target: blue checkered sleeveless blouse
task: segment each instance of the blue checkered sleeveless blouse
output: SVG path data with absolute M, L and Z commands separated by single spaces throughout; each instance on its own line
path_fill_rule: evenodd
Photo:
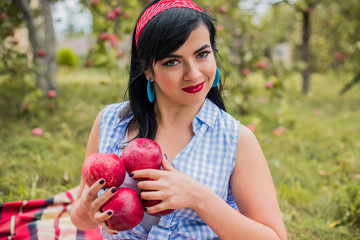
M 215 104 L 208 99 L 206 99 L 202 107 L 192 122 L 194 135 L 184 149 L 172 160 L 171 164 L 177 169 L 190 176 L 211 189 L 236 210 L 237 208 L 229 184 L 229 180 L 235 165 L 236 153 L 240 123 L 227 113 L 218 108 Z M 175 210 L 172 214 L 161 217 L 158 225 L 153 225 L 149 233 L 145 231 L 141 223 L 134 228 L 128 231 L 122 231 L 115 235 L 111 235 L 102 230 L 104 239 L 149 239 L 153 240 L 174 239 L 178 240 L 187 239 L 218 239 L 218 237 L 191 208 Z M 129 102 L 107 105 L 102 112 L 101 116 L 99 142 L 99 152 L 121 154 L 120 148 L 123 141 L 127 125 L 134 115 L 130 114 L 127 118 L 120 122 L 119 113 Z

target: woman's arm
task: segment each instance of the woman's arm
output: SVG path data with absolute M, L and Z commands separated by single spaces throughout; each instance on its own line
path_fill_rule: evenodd
M 108 228 L 104 221 L 110 218 L 112 214 L 112 211 L 103 212 L 105 213 L 100 212 L 100 207 L 109 199 L 113 196 L 116 191 L 113 193 L 111 192 L 112 188 L 107 191 L 99 197 L 97 195 L 98 191 L 104 186 L 105 182 L 101 182 L 102 179 L 100 179 L 91 186 L 87 186 L 81 177 L 81 181 L 78 193 L 76 199 L 72 205 L 70 216 L 72 221 L 74 225 L 80 229 L 86 230 L 93 229 L 101 225 L 107 232 L 111 233 L 115 233 L 117 232 Z M 96 118 L 89 136 L 85 157 L 86 158 L 92 154 L 98 152 L 99 130 L 100 123 L 100 119 L 101 111 Z
M 156 181 L 143 181 L 138 183 L 138 187 L 142 189 L 153 190 L 158 190 L 151 192 L 142 192 L 141 195 L 144 199 L 158 199 L 163 201 L 161 203 L 147 209 L 148 214 L 168 209 L 192 208 L 221 239 L 262 239 L 287 239 L 285 227 L 282 220 L 272 179 L 267 163 L 260 147 L 253 133 L 245 127 L 241 126 L 240 130 L 235 167 L 230 182 L 233 194 L 241 213 L 238 212 L 231 207 L 210 189 L 172 167 L 165 159 L 163 162 L 163 166 L 166 171 L 160 171 L 148 169 L 144 170 L 134 171 L 134 177 L 146 177 L 154 179 Z
M 203 197 L 195 210 L 204 220 L 219 236 L 222 239 L 287 239 L 285 227 L 281 215 L 272 178 L 266 160 L 255 136 L 248 128 L 241 126 L 238 143 L 236 161 L 235 167 L 230 182 L 233 195 L 241 213 L 236 212 L 230 207 L 224 205 L 222 200 L 210 190 L 207 190 Z M 205 200 L 206 198 L 213 199 L 211 202 Z

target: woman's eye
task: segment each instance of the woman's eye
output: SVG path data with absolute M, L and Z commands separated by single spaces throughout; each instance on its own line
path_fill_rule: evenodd
M 177 60 L 172 60 L 165 62 L 164 65 L 167 66 L 174 66 L 178 64 L 180 62 Z
M 210 53 L 210 51 L 206 51 L 199 53 L 200 54 L 196 57 L 200 58 L 204 58 L 207 57 Z

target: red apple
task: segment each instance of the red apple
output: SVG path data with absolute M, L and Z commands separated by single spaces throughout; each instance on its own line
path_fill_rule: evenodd
M 105 179 L 106 183 L 102 188 L 108 188 L 114 186 L 120 186 L 123 182 L 125 178 L 125 168 L 123 160 L 117 155 L 112 153 L 94 153 L 85 159 L 82 169 L 82 176 L 86 184 L 89 186 L 93 185 L 97 180 L 102 178 Z
M 117 38 L 116 34 L 109 34 L 110 45 L 113 47 L 117 46 L 118 42 L 118 38 Z
M 123 231 L 128 230 L 133 228 L 139 224 L 143 218 L 144 214 L 144 209 L 137 193 L 135 190 L 128 188 L 119 188 L 113 197 L 102 206 L 101 209 L 104 213 L 105 212 L 110 209 L 113 211 L 113 215 L 106 221 L 107 225 L 111 228 L 119 231 Z
M 151 207 L 157 204 L 161 203 L 161 200 L 148 200 L 142 199 L 143 206 L 146 208 L 149 207 Z M 173 212 L 175 210 L 171 209 L 168 209 L 158 212 L 150 214 L 149 212 L 149 216 L 150 215 L 158 217 L 164 216 L 169 214 Z
M 55 98 L 57 96 L 57 92 L 54 90 L 49 90 L 47 93 L 47 97 L 50 98 Z
M 93 60 L 89 60 L 85 63 L 85 67 L 92 67 L 94 64 Z
M 31 133 L 33 134 L 31 135 L 38 136 L 42 136 L 43 134 L 43 130 L 40 128 L 35 128 L 33 129 L 32 129 Z
M 247 129 L 248 127 L 253 133 L 256 129 L 256 124 L 252 123 L 251 123 L 247 125 Z
M 100 33 L 99 38 L 101 41 L 105 41 L 109 39 L 109 35 L 106 33 Z
M 333 58 L 338 61 L 340 62 L 344 62 L 345 58 L 345 55 L 340 52 L 336 52 L 333 54 Z
M 115 15 L 120 15 L 122 11 L 121 7 L 116 7 L 113 12 L 114 12 Z
M 265 69 L 266 67 L 266 63 L 263 61 L 259 61 L 257 64 L 257 68 L 261 69 Z
M 273 134 L 277 136 L 278 136 L 282 135 L 285 130 L 285 127 L 283 126 L 279 126 L 279 127 L 273 130 Z
M 47 53 L 46 52 L 44 49 L 39 49 L 39 51 L 38 49 L 36 53 L 38 57 L 45 57 Z
M 6 18 L 7 16 L 7 14 L 3 12 L 0 14 L 0 19 L 2 20 Z
M 274 88 L 274 83 L 270 81 L 266 82 L 265 87 L 268 89 L 270 89 Z
M 220 6 L 219 8 L 219 12 L 222 13 L 227 13 L 228 11 L 227 7 L 225 6 Z
M 316 116 L 319 116 L 323 114 L 322 110 L 320 109 L 315 109 L 314 112 Z
M 127 172 L 130 173 L 136 170 L 147 169 L 160 169 L 162 161 L 162 152 L 159 145 L 154 141 L 150 139 L 144 138 L 138 138 L 133 140 L 129 143 L 127 145 L 124 149 L 122 154 L 122 158 L 124 162 L 125 166 Z M 140 181 L 145 179 L 134 179 Z
M 107 15 L 107 19 L 110 20 L 114 20 L 116 18 L 116 14 L 113 12 L 109 12 Z
M 245 75 L 245 76 L 250 74 L 251 73 L 250 69 L 246 68 L 245 67 L 242 71 L 242 74 Z

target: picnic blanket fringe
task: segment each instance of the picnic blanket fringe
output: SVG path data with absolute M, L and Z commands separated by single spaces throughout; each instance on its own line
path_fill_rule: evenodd
M 26 200 L 22 201 L 10 202 L 0 204 L 0 240 L 24 240 L 28 239 L 33 240 L 94 240 L 103 239 L 99 228 L 87 231 L 80 230 L 72 224 L 69 214 L 77 192 L 78 190 L 78 186 L 67 191 L 57 194 L 53 197 L 48 199 Z

